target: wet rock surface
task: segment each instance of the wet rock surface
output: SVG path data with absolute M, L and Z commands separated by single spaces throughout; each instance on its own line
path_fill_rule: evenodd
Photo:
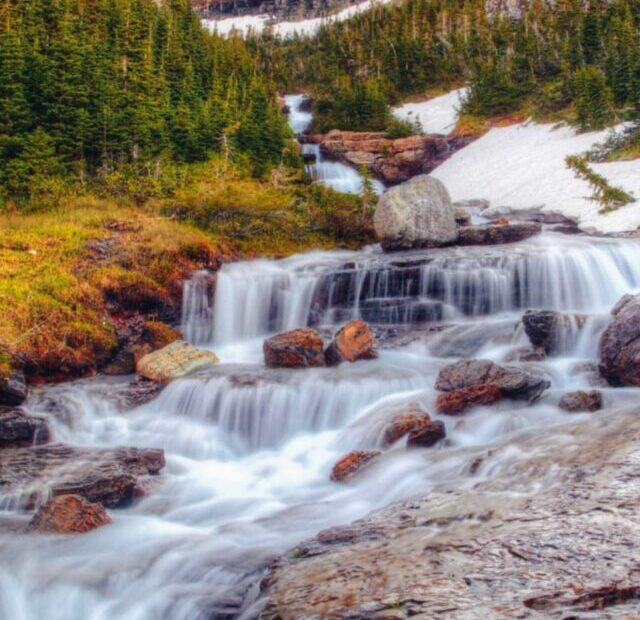
M 407 448 L 431 447 L 446 437 L 446 429 L 444 423 L 439 420 L 429 420 L 415 428 L 408 434 L 407 444 Z
M 599 368 L 601 375 L 614 385 L 627 385 L 640 386 L 640 295 L 625 295 L 612 310 L 613 319 L 603 333 L 599 343 Z
M 376 459 L 381 455 L 381 451 L 353 451 L 349 453 L 335 464 L 331 473 L 331 480 L 338 482 L 347 482 L 353 478 Z
M 344 361 L 349 362 L 354 362 L 358 360 L 375 359 L 377 355 L 374 336 L 368 325 L 363 320 L 355 320 L 350 322 L 339 330 L 325 352 L 326 363 L 330 366 L 337 365 Z
M 101 504 L 89 502 L 80 495 L 60 495 L 49 500 L 37 511 L 30 524 L 30 529 L 39 533 L 49 533 L 68 534 L 85 533 L 111 523 L 111 519 Z
M 265 340 L 263 346 L 265 365 L 271 368 L 291 368 L 320 367 L 325 366 L 324 343 L 321 335 L 317 330 L 309 328 L 302 328 L 279 334 Z
M 0 377 L 0 406 L 17 406 L 21 404 L 26 400 L 28 391 L 25 377 L 22 371 L 16 370 L 10 373 L 7 377 Z
M 4 408 L 0 407 L 0 447 L 15 446 L 21 446 L 33 444 L 42 444 L 47 442 L 50 437 L 50 433 L 47 423 L 43 418 L 35 416 L 30 416 L 20 409 Z
M 511 243 L 524 240 L 533 236 L 540 234 L 542 228 L 540 224 L 534 223 L 500 223 L 475 226 L 460 226 L 457 244 L 462 245 L 491 245 Z
M 218 359 L 214 352 L 199 349 L 183 341 L 177 341 L 161 349 L 143 356 L 136 364 L 137 373 L 142 378 L 164 384 L 181 377 L 201 367 L 218 363 Z
M 515 366 L 500 366 L 489 360 L 464 360 L 459 362 L 446 366 L 439 372 L 436 382 L 436 389 L 446 392 L 452 392 L 459 389 L 490 384 L 496 384 L 504 397 L 532 402 L 538 399 L 546 389 L 550 388 L 550 380 L 544 373 L 535 369 Z
M 161 471 L 165 463 L 163 450 L 135 448 L 114 448 L 108 449 L 71 447 L 60 443 L 28 448 L 7 449 L 0 452 L 0 489 L 5 496 L 11 495 L 24 508 L 32 507 L 41 497 L 73 494 L 81 496 L 91 502 L 99 502 L 108 507 L 116 507 L 126 504 L 139 495 L 144 494 L 145 488 L 150 482 L 150 478 Z
M 555 311 L 529 309 L 524 314 L 522 320 L 525 331 L 531 343 L 535 347 L 541 348 L 548 354 L 561 352 L 567 333 L 574 329 L 578 331 L 584 326 L 585 317 L 581 315 L 571 315 Z
M 469 408 L 478 405 L 488 405 L 496 403 L 502 398 L 502 394 L 500 386 L 494 383 L 490 383 L 480 385 L 467 387 L 458 389 L 442 394 L 437 397 L 436 406 L 438 413 L 450 415 L 456 415 L 462 413 Z
M 427 618 L 482 620 L 489 618 L 591 618 L 606 619 L 635 618 L 640 611 L 640 580 L 637 567 L 636 545 L 640 537 L 640 519 L 636 508 L 640 498 L 640 489 L 635 481 L 640 474 L 640 418 L 635 411 L 593 417 L 587 424 L 568 426 L 551 437 L 546 433 L 523 439 L 517 445 L 530 456 L 513 456 L 513 440 L 496 447 L 487 455 L 476 458 L 473 472 L 481 474 L 485 467 L 493 467 L 490 479 L 482 480 L 468 490 L 448 489 L 445 482 L 422 499 L 396 504 L 348 526 L 334 528 L 303 544 L 277 561 L 263 582 L 265 602 L 262 620 L 334 619 Z M 518 491 L 528 490 L 527 494 L 513 493 L 513 475 L 519 475 Z
M 387 426 L 384 431 L 384 442 L 388 447 L 409 434 L 419 430 L 427 425 L 431 420 L 429 413 L 416 403 L 410 403 L 405 406 L 398 408 L 397 413 L 393 414 L 392 420 Z
M 603 409 L 603 396 L 601 392 L 597 390 L 589 391 L 575 391 L 564 394 L 559 403 L 559 407 L 564 410 L 571 413 L 588 412 L 594 412 Z

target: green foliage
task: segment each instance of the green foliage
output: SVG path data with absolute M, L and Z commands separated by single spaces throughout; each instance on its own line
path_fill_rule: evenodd
M 591 186 L 593 190 L 593 194 L 590 199 L 597 202 L 601 205 L 600 213 L 606 214 L 634 201 L 634 197 L 622 189 L 610 185 L 605 177 L 598 174 L 589 166 L 586 158 L 579 156 L 569 156 L 566 160 L 567 165 L 574 170 L 576 176 L 588 182 Z
M 221 38 L 206 31 L 186 0 L 5 0 L 0 13 L 0 184 L 4 189 L 4 199 L 24 200 L 45 177 L 83 184 L 99 175 L 113 174 L 127 167 L 169 160 L 188 163 L 202 161 L 226 147 L 240 160 L 248 154 L 255 174 L 260 175 L 281 161 L 283 148 L 290 137 L 283 116 L 276 113 L 275 89 L 267 83 L 241 40 Z
M 614 112 L 612 94 L 604 74 L 600 69 L 592 65 L 588 65 L 577 70 L 572 77 L 572 89 L 574 96 L 577 120 L 580 127 L 584 129 L 599 129 L 604 127 L 612 120 Z

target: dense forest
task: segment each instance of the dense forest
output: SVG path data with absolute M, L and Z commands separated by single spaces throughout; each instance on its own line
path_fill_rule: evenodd
M 0 194 L 0 201 L 23 199 L 30 195 L 54 192 L 60 185 L 104 182 L 111 174 L 159 177 L 175 164 L 203 161 L 215 153 L 247 162 L 247 168 L 258 177 L 281 159 L 290 134 L 275 99 L 275 90 L 265 81 L 241 39 L 226 40 L 205 31 L 186 0 L 29 0 L 6 0 L 0 8 Z
M 584 0 L 561 0 L 551 3 L 533 0 L 519 20 L 503 14 L 487 15 L 484 0 L 408 0 L 398 5 L 382 6 L 342 23 L 333 23 L 322 28 L 315 37 L 282 41 L 267 34 L 249 41 L 250 48 L 260 57 L 262 65 L 284 90 L 303 86 L 315 93 L 319 127 L 383 129 L 390 120 L 383 103 L 397 101 L 404 97 L 465 82 L 471 86 L 465 112 L 487 116 L 508 113 L 526 104 L 533 104 L 538 112 L 547 115 L 570 108 L 573 119 L 584 128 L 602 127 L 616 116 L 623 117 L 638 109 L 640 102 L 640 4 L 635 0 L 590 0 L 585 8 Z

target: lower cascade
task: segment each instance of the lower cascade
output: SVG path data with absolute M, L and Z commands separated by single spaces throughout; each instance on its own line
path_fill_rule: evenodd
M 110 510 L 111 524 L 79 536 L 23 533 L 24 519 L 12 494 L 3 492 L 0 470 L 0 618 L 61 620 L 258 618 L 264 605 L 259 585 L 271 561 L 322 530 L 350 523 L 390 504 L 450 488 L 460 493 L 491 477 L 523 496 L 537 489 L 536 469 L 516 466 L 526 456 L 544 457 L 549 449 L 568 451 L 575 436 L 554 430 L 569 424 L 588 424 L 590 413 L 570 413 L 557 405 L 568 391 L 592 390 L 599 338 L 611 308 L 623 295 L 640 289 L 640 245 L 634 240 L 598 239 L 545 232 L 538 237 L 508 246 L 448 248 L 383 255 L 376 247 L 358 251 L 315 252 L 278 261 L 260 260 L 226 265 L 216 274 L 197 272 L 184 288 L 182 332 L 189 342 L 214 350 L 222 362 L 172 382 L 150 401 L 136 406 L 126 405 L 131 378 L 94 378 L 37 389 L 26 404 L 28 413 L 46 418 L 56 442 L 104 448 L 127 446 L 164 449 L 167 465 L 150 492 L 122 510 Z M 462 358 L 483 359 L 539 372 L 549 387 L 538 400 L 500 400 L 472 408 L 461 418 L 440 413 L 436 380 L 442 368 Z M 314 326 L 327 342 L 341 325 L 354 318 L 364 319 L 374 331 L 379 345 L 378 357 L 337 366 L 302 369 L 265 368 L 262 347 L 265 337 L 290 329 Z M 423 409 L 446 429 L 446 437 L 434 446 L 405 449 L 406 440 L 385 447 L 385 430 L 394 409 L 409 405 Z M 531 330 L 521 319 L 528 309 L 552 310 L 570 318 L 557 322 L 553 345 L 545 340 L 546 354 L 526 358 Z M 375 456 L 361 473 L 345 483 L 331 481 L 333 465 L 352 450 Z M 637 388 L 615 389 L 600 385 L 605 415 L 639 398 Z M 472 466 L 489 453 L 494 455 L 489 468 Z M 565 442 L 545 443 L 546 434 L 553 432 Z

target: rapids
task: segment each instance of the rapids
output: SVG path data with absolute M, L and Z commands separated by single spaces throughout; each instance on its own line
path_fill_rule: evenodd
M 376 247 L 356 252 L 316 252 L 277 261 L 263 260 L 225 265 L 213 280 L 201 272 L 185 285 L 183 332 L 193 343 L 216 350 L 222 364 L 171 384 L 152 402 L 125 412 L 121 403 L 130 378 L 94 378 L 35 390 L 27 404 L 28 411 L 48 418 L 56 440 L 76 445 L 161 447 L 166 451 L 167 465 L 154 491 L 128 509 L 110 510 L 114 523 L 89 534 L 74 536 L 38 536 L 22 533 L 29 518 L 0 494 L 0 618 L 15 620 L 189 620 L 209 618 L 254 618 L 261 606 L 257 584 L 270 560 L 326 527 L 348 523 L 395 501 L 423 495 L 436 488 L 466 489 L 477 481 L 468 464 L 494 445 L 509 445 L 502 475 L 520 492 L 534 492 L 537 482 L 532 473 L 504 468 L 531 448 L 531 434 L 542 439 L 556 426 L 589 419 L 587 414 L 565 414 L 556 405 L 563 391 L 589 387 L 587 376 L 576 371 L 576 362 L 595 361 L 597 339 L 608 312 L 623 294 L 640 289 L 640 246 L 636 241 L 596 239 L 545 232 L 538 238 L 510 246 L 419 251 L 384 256 Z M 332 465 L 349 449 L 377 447 L 391 405 L 417 400 L 433 412 L 435 376 L 443 365 L 462 356 L 504 360 L 510 351 L 527 343 L 518 319 L 528 306 L 580 312 L 590 317 L 580 333 L 570 329 L 561 353 L 537 364 L 553 379 L 550 391 L 534 406 L 504 401 L 496 408 L 479 408 L 461 418 L 444 417 L 448 438 L 439 448 L 407 451 L 399 444 L 353 482 L 344 486 L 328 480 Z M 351 317 L 365 317 L 375 329 L 382 345 L 379 359 L 327 369 L 269 370 L 262 363 L 261 345 L 266 334 L 311 324 L 328 334 Z M 637 389 L 603 389 L 607 408 L 639 398 Z M 488 474 L 496 477 L 503 466 L 499 456 Z

